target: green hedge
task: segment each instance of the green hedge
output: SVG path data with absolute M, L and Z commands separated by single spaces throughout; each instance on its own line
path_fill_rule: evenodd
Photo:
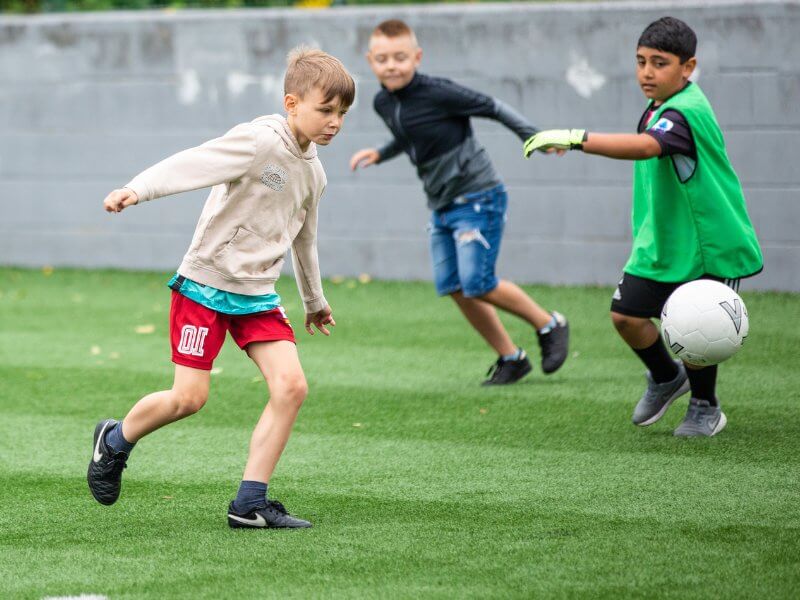
M 446 0 L 256 0 L 0 0 L 0 12 L 9 13 L 75 12 L 82 11 L 130 10 L 151 9 L 215 8 L 264 7 L 288 7 L 308 4 L 318 6 L 328 4 L 334 5 L 355 4 L 410 4 L 449 1 Z
M 73 12 L 84 11 L 129 10 L 173 8 L 225 8 L 248 7 L 283 7 L 296 5 L 294 0 L 125 0 L 0 0 L 0 11 L 7 13 Z

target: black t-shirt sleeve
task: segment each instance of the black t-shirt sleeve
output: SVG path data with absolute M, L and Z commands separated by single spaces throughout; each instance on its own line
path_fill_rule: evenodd
M 680 112 L 668 109 L 663 112 L 658 120 L 643 132 L 651 136 L 661 145 L 661 156 L 683 155 L 696 158 L 696 150 L 690 126 L 686 119 Z

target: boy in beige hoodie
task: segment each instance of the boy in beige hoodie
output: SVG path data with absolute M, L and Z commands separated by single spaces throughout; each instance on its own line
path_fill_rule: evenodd
M 105 211 L 112 212 L 162 196 L 213 186 L 201 215 L 190 247 L 169 286 L 172 290 L 170 332 L 175 373 L 172 389 L 148 394 L 133 407 L 121 423 L 107 418 L 96 425 L 87 479 L 95 500 L 109 506 L 119 498 L 122 471 L 135 443 L 154 430 L 197 412 L 207 402 L 212 364 L 228 332 L 262 371 L 271 396 L 251 437 L 249 455 L 237 496 L 227 509 L 230 527 L 311 527 L 311 523 L 288 514 L 281 503 L 267 498 L 268 482 L 286 444 L 307 389 L 292 330 L 274 288 L 287 251 L 291 247 L 296 281 L 305 306 L 305 330 L 313 335 L 312 326 L 329 336 L 328 325 L 336 325 L 322 291 L 316 243 L 318 203 L 327 181 L 315 147 L 328 145 L 342 127 L 344 116 L 355 97 L 354 81 L 339 60 L 319 50 L 300 47 L 289 54 L 284 86 L 286 117 L 272 114 L 235 127 L 221 137 L 172 156 L 141 173 L 123 188 L 111 192 L 104 201 Z

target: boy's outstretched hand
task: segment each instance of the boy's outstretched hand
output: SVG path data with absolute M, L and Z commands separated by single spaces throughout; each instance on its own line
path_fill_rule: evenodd
M 117 189 L 108 194 L 104 201 L 104 209 L 108 212 L 112 212 L 116 213 L 120 212 L 126 207 L 137 204 L 139 200 L 138 196 L 133 190 L 126 188 Z
M 363 149 L 352 155 L 350 162 L 350 167 L 353 172 L 360 167 L 365 168 L 374 164 L 377 163 L 380 158 L 379 151 L 373 148 L 369 148 L 367 149 Z
M 319 311 L 312 313 L 307 313 L 305 320 L 305 329 L 309 334 L 314 335 L 314 332 L 311 325 L 313 325 L 326 336 L 330 336 L 330 331 L 327 329 L 326 325 L 336 326 L 335 322 L 332 316 L 332 312 L 330 306 L 326 306 Z
M 572 129 L 570 130 L 549 130 L 541 131 L 534 135 L 525 141 L 523 148 L 524 157 L 529 158 L 534 151 L 547 152 L 557 151 L 561 155 L 565 150 L 574 149 L 581 149 L 586 136 L 586 131 L 582 129 Z

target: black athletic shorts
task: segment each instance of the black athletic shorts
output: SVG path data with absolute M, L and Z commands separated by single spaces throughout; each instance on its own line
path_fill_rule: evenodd
M 660 318 L 664 304 L 673 291 L 685 282 L 677 283 L 665 283 L 624 273 L 613 295 L 611 305 L 611 311 L 629 316 L 643 318 Z M 738 292 L 740 279 L 726 279 L 709 275 L 704 275 L 698 279 L 708 279 L 721 282 Z

